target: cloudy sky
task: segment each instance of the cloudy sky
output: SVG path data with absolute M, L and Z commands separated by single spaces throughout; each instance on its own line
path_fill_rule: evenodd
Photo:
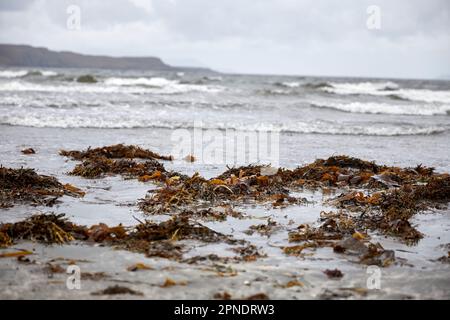
M 56 50 L 69 50 L 83 53 L 119 56 L 158 56 L 170 64 L 207 66 L 220 71 L 241 73 L 391 77 L 428 78 L 450 77 L 450 1 L 446 0 L 281 0 L 62 0 L 0 0 L 0 42 L 41 46 Z M 67 9 L 71 4 L 80 7 L 81 30 L 73 30 L 67 27 L 68 14 Z M 367 10 L 373 4 L 379 8 L 380 28 L 376 29 L 378 12 Z

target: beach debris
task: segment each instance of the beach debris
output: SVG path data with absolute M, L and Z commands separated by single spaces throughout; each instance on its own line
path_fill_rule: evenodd
M 153 268 L 143 263 L 137 263 L 128 267 L 127 270 L 133 272 L 140 270 L 153 270 Z
M 184 216 L 175 216 L 165 221 L 159 223 L 145 221 L 131 227 L 127 227 L 120 225 L 110 227 L 103 223 L 96 224 L 89 227 L 77 225 L 67 220 L 63 214 L 55 214 L 36 214 L 20 222 L 0 224 L 0 247 L 10 247 L 15 241 L 24 239 L 49 244 L 64 244 L 74 240 L 99 243 L 126 250 L 145 254 L 148 257 L 157 257 L 181 261 L 183 252 L 184 244 L 178 242 L 184 240 L 194 240 L 209 243 L 220 242 L 237 246 L 234 250 L 240 256 L 233 258 L 237 261 L 251 261 L 264 256 L 253 246 L 242 240 L 237 240 L 230 236 L 215 231 Z M 138 270 L 145 269 L 144 265 L 137 264 L 129 268 Z
M 345 275 L 337 268 L 333 270 L 329 269 L 327 269 L 324 271 L 322 272 L 329 278 L 334 278 L 332 279 L 341 278 Z
M 188 155 L 183 159 L 187 162 L 191 162 L 191 163 L 196 161 L 197 160 L 196 157 L 195 157 L 192 155 Z
M 289 204 L 300 203 L 304 199 L 299 199 L 289 196 L 289 192 L 283 185 L 281 178 L 277 175 L 271 176 L 264 176 L 260 174 L 261 170 L 264 166 L 252 166 L 231 168 L 219 176 L 209 179 L 202 178 L 197 172 L 192 177 L 176 176 L 166 179 L 165 184 L 160 188 L 152 191 L 143 199 L 139 203 L 141 210 L 148 214 L 158 214 L 170 212 L 179 212 L 187 208 L 201 207 L 203 204 L 208 203 L 210 208 L 212 207 L 228 205 L 232 203 L 243 202 L 273 202 L 273 206 L 283 206 Z
M 15 203 L 30 203 L 34 205 L 41 205 L 52 206 L 58 198 L 64 195 L 75 196 L 82 196 L 85 194 L 81 190 L 69 184 L 63 185 L 56 178 L 49 176 L 37 174 L 33 169 L 23 169 L 25 168 L 16 169 L 0 167 L 0 207 L 11 207 Z
M 222 292 L 219 292 L 214 294 L 213 297 L 214 299 L 223 300 L 231 300 L 232 296 L 231 294 L 226 291 Z
M 283 288 L 301 287 L 304 287 L 304 283 L 298 280 L 291 280 L 289 281 L 285 284 L 282 285 Z
M 121 295 L 125 294 L 143 296 L 143 293 L 124 286 L 114 285 L 116 286 L 111 286 L 106 288 L 106 289 L 91 293 L 93 295 Z
M 144 251 L 147 257 L 158 257 L 167 259 L 178 260 L 182 259 L 183 249 L 183 245 L 170 240 L 164 240 L 148 242 L 144 240 L 144 243 L 141 242 L 141 246 L 143 244 Z M 135 242 L 132 246 L 131 244 L 130 247 L 139 247 Z M 142 251 L 141 249 L 137 251 Z
M 246 234 L 251 235 L 256 232 L 261 235 L 264 236 L 270 237 L 274 232 L 280 230 L 281 227 L 279 226 L 277 222 L 269 218 L 266 224 L 262 224 L 254 225 L 250 226 L 248 230 L 244 231 Z
M 86 280 L 97 281 L 109 278 L 109 274 L 108 276 L 105 272 L 82 272 L 81 275 L 81 280 Z
M 12 223 L 0 224 L 0 233 L 10 238 L 10 244 L 15 240 L 23 239 L 41 242 L 48 244 L 62 244 L 73 240 L 80 237 L 80 233 L 83 238 L 85 230 L 81 227 L 75 225 L 65 219 L 63 214 L 37 214 L 39 215 L 34 215 L 20 222 Z
M 26 148 L 21 150 L 22 153 L 26 155 L 36 154 L 34 153 L 36 153 L 34 149 L 30 147 L 31 148 Z
M 183 286 L 187 285 L 187 282 L 185 281 L 176 281 L 170 278 L 166 278 L 163 284 L 160 285 L 161 288 L 166 288 L 179 285 Z
M 47 263 L 44 269 L 44 273 L 45 272 L 51 276 L 56 273 L 66 273 L 66 269 L 64 268 L 59 264 L 57 264 Z
M 448 263 L 446 264 L 450 263 L 450 252 L 449 250 L 446 256 L 445 255 L 440 257 L 440 258 L 437 259 L 437 261 L 444 263 Z
M 16 251 L 10 252 L 0 253 L 0 258 L 5 258 L 18 257 L 16 258 L 24 257 L 24 256 L 33 254 L 33 252 L 26 250 L 18 250 L 20 251 Z
M 95 148 L 93 149 L 89 148 L 84 151 L 71 150 L 73 151 L 60 150 L 60 155 L 68 157 L 79 161 L 83 160 L 88 159 L 103 157 L 110 159 L 130 159 L 139 158 L 143 159 L 166 160 L 171 160 L 174 158 L 171 156 L 163 156 L 156 153 L 150 150 L 141 148 L 141 147 L 133 145 L 115 144 L 117 145 L 113 145 Z
M 178 214 L 181 216 L 185 216 L 191 218 L 199 218 L 203 220 L 224 221 L 229 217 L 233 217 L 235 218 L 242 219 L 243 217 L 242 213 L 234 210 L 229 206 L 217 207 L 205 209 L 200 208 L 196 209 L 185 210 Z
M 242 300 L 270 300 L 269 296 L 267 294 L 263 293 L 258 293 L 256 294 L 255 294 L 248 296 Z
M 99 178 L 108 175 L 120 174 L 128 178 L 136 178 L 143 183 L 151 180 L 158 181 L 163 181 L 177 174 L 167 172 L 162 164 L 157 160 L 172 160 L 172 156 L 163 156 L 147 149 L 132 145 L 117 144 L 93 149 L 89 148 L 84 151 L 71 150 L 73 151 L 60 150 L 60 155 L 65 156 L 77 161 L 82 161 L 82 163 L 76 165 L 70 174 L 80 176 L 86 178 Z

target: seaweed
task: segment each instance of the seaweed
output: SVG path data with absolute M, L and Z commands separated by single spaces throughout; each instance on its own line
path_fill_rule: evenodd
M 196 240 L 200 240 L 204 242 L 214 242 L 223 241 L 232 244 L 236 243 L 236 241 L 220 233 L 214 231 L 198 223 L 191 223 L 188 218 L 183 216 L 175 216 L 170 219 L 159 224 L 148 221 L 137 225 L 134 230 L 129 233 L 128 238 L 129 239 L 152 241 L 165 240 L 183 240 L 187 239 Z
M 30 203 L 34 205 L 41 205 L 52 206 L 58 198 L 64 195 L 79 197 L 84 196 L 84 192 L 77 188 L 69 184 L 63 185 L 56 178 L 49 176 L 37 174 L 33 169 L 23 169 L 25 168 L 16 169 L 0 167 L 0 207 L 11 207 L 15 203 Z
M 304 199 L 297 199 L 289 196 L 289 190 L 284 187 L 281 180 L 277 175 L 269 176 L 261 175 L 261 168 L 264 166 L 250 166 L 228 169 L 226 172 L 214 178 L 207 180 L 196 173 L 191 177 L 182 177 L 178 176 L 167 179 L 165 185 L 157 190 L 153 190 L 143 199 L 139 202 L 139 206 L 146 214 L 158 214 L 184 210 L 202 206 L 205 202 L 210 206 L 221 206 L 238 202 L 250 202 L 252 201 L 263 202 L 273 201 L 273 206 L 281 206 L 300 202 Z
M 141 148 L 140 146 L 130 145 L 117 144 L 115 145 L 105 146 L 92 149 L 90 147 L 84 151 L 71 150 L 73 151 L 60 150 L 60 155 L 72 158 L 74 160 L 83 160 L 101 157 L 104 157 L 110 159 L 130 159 L 139 158 L 143 159 L 164 160 L 171 160 L 174 158 L 171 156 L 166 156 L 160 155 L 150 150 Z
M 26 149 L 22 149 L 21 152 L 26 155 L 36 154 L 35 153 L 37 152 L 32 148 L 24 148 Z
M 41 242 L 48 244 L 63 244 L 71 241 L 75 239 L 87 239 L 87 232 L 86 228 L 74 224 L 65 219 L 63 214 L 37 214 L 39 215 L 34 215 L 22 221 L 14 223 L 0 224 L 0 237 L 5 237 L 6 241 L 2 245 L 11 245 L 14 240 L 24 239 Z
M 145 182 L 149 180 L 157 180 L 162 179 L 161 172 L 166 172 L 162 164 L 155 160 L 150 160 L 143 162 L 137 162 L 133 160 L 126 159 L 114 160 L 104 157 L 96 157 L 84 160 L 81 164 L 77 164 L 70 174 L 80 176 L 86 178 L 99 178 L 108 175 L 112 175 L 119 174 L 131 178 L 137 178 L 141 181 Z
M 172 156 L 164 156 L 147 149 L 132 145 L 117 144 L 108 146 L 91 149 L 90 147 L 86 150 L 82 151 L 74 150 L 68 151 L 64 150 L 60 150 L 59 154 L 70 158 L 77 161 L 83 161 L 76 165 L 74 169 L 68 174 L 80 176 L 86 178 L 100 178 L 107 175 L 114 175 L 119 174 L 128 178 L 136 178 L 143 183 L 152 180 L 164 182 L 164 180 L 178 174 L 167 172 L 164 167 L 158 160 L 173 160 Z
M 91 293 L 93 295 L 119 295 L 125 294 L 143 296 L 143 293 L 123 286 L 115 285 L 116 286 L 111 286 L 106 288 L 106 289 Z
M 248 230 L 244 231 L 246 234 L 251 235 L 255 232 L 259 233 L 261 235 L 265 236 L 270 237 L 272 233 L 278 230 L 280 230 L 280 226 L 278 225 L 276 221 L 274 221 L 269 218 L 267 222 L 267 224 L 262 224 L 254 225 L 250 226 Z
M 227 206 L 225 208 L 221 208 L 195 209 L 184 210 L 178 215 L 193 218 L 200 218 L 206 220 L 225 221 L 229 217 L 239 218 L 239 219 L 243 218 L 242 212 L 234 211 L 231 207 Z
M 327 269 L 324 271 L 323 272 L 328 278 L 332 278 L 334 279 L 338 278 L 338 279 L 343 277 L 345 275 L 337 268 L 333 270 Z

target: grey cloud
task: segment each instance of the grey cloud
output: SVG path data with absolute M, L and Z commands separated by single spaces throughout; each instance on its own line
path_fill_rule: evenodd
M 446 0 L 400 0 L 396 1 L 382 0 L 264 0 L 227 0 L 221 1 L 199 0 L 68 0 L 0 1 L 0 42 L 24 43 L 83 52 L 116 55 L 157 55 L 169 61 L 197 60 L 213 68 L 238 72 L 350 75 L 403 77 L 431 77 L 450 73 L 450 33 L 450 2 Z M 69 4 L 80 5 L 82 17 L 82 30 L 77 33 L 66 29 L 66 9 Z M 367 7 L 374 4 L 381 8 L 382 28 L 375 31 L 366 29 Z

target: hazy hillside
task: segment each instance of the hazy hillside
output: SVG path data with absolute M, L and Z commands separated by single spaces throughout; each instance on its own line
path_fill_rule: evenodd
M 117 57 L 86 55 L 66 51 L 58 52 L 49 50 L 45 48 L 41 48 L 24 45 L 16 45 L 0 44 L 0 66 L 33 67 L 73 68 L 90 68 L 113 69 L 175 70 L 199 70 L 202 68 L 175 67 L 165 64 L 160 58 L 154 57 Z

